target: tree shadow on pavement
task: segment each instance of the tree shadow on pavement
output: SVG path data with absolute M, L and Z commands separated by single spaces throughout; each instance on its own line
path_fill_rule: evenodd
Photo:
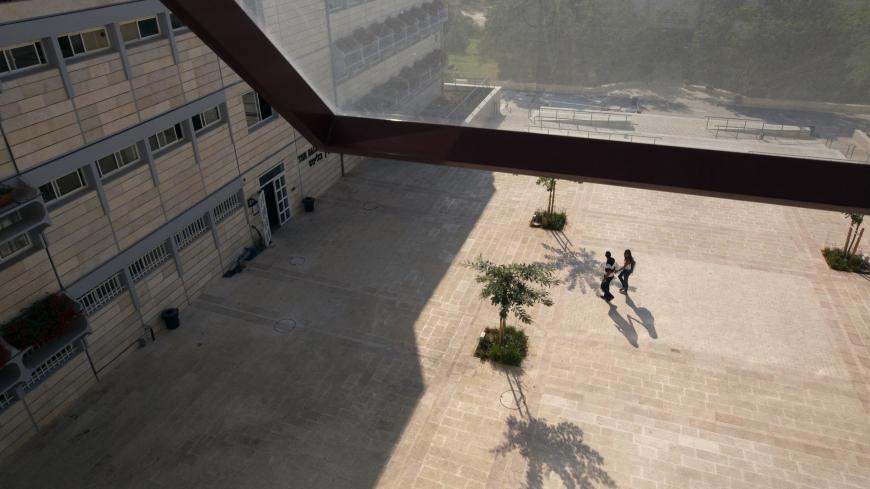
M 567 276 L 563 280 L 569 290 L 574 290 L 579 284 L 584 295 L 588 290 L 595 292 L 599 291 L 604 262 L 596 260 L 594 252 L 581 247 L 576 252 L 572 248 L 573 244 L 562 231 L 552 231 L 551 234 L 558 243 L 558 247 L 544 243 L 543 246 L 546 251 L 544 258 L 548 264 L 558 271 L 567 271 Z M 629 287 L 629 291 L 635 291 L 635 287 Z
M 572 242 L 562 232 L 551 232 L 552 236 L 557 240 L 558 247 L 544 243 L 543 246 L 546 251 L 545 258 L 549 264 L 559 271 L 567 271 L 567 276 L 563 281 L 567 286 L 568 290 L 574 290 L 579 284 L 583 293 L 587 293 L 587 289 L 594 291 L 598 289 L 603 263 L 595 259 L 595 253 L 582 248 L 577 251 L 571 249 Z
M 597 487 L 616 487 L 616 483 L 603 468 L 604 462 L 603 456 L 584 442 L 582 429 L 575 424 L 563 421 L 557 424 L 549 424 L 546 419 L 533 417 L 521 418 L 512 415 L 506 420 L 507 428 L 505 441 L 493 450 L 497 455 L 504 455 L 517 450 L 527 461 L 526 483 L 525 487 L 529 489 L 539 489 L 543 487 L 545 479 L 549 474 L 554 473 L 560 478 L 563 485 L 570 489 L 591 489 Z

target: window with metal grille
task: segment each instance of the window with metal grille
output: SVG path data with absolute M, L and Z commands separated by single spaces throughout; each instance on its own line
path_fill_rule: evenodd
M 79 351 L 75 344 L 70 344 L 65 347 L 56 353 L 44 362 L 32 373 L 30 378 L 23 388 L 27 391 L 31 391 L 45 379 L 51 373 L 61 367 L 71 359 Z
M 180 251 L 193 243 L 199 237 L 208 231 L 208 226 L 204 216 L 199 218 L 175 234 L 174 238 L 177 247 Z
M 85 294 L 78 298 L 78 301 L 87 316 L 93 315 L 125 290 L 119 272 L 104 281 L 104 282 L 93 288 Z
M 168 250 L 165 241 L 153 249 L 143 255 L 127 267 L 132 278 L 133 282 L 138 282 L 152 271 L 168 260 L 171 256 Z
M 234 194 L 216 206 L 213 210 L 216 224 L 222 221 L 232 215 L 235 211 L 241 207 L 241 204 L 237 194 Z

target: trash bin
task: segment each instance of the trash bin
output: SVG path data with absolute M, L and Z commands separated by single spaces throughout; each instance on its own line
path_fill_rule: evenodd
M 176 329 L 180 326 L 179 313 L 178 308 L 170 308 L 165 310 L 161 313 L 161 317 L 165 324 L 168 329 L 172 330 Z
M 302 199 L 303 206 L 305 212 L 313 212 L 314 210 L 314 205 L 315 199 L 312 197 L 306 197 Z

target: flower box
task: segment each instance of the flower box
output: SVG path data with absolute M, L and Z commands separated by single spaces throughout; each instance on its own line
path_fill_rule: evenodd
M 69 331 L 75 329 L 82 324 L 83 314 L 79 305 L 74 301 L 62 293 L 56 293 L 39 300 L 23 310 L 21 314 L 7 323 L 2 328 L 3 339 L 14 348 L 23 351 L 30 349 L 36 350 L 66 336 Z

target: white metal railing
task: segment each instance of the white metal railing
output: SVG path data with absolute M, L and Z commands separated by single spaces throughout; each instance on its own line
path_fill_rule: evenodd
M 735 138 L 739 138 L 741 134 L 748 134 L 756 137 L 775 136 L 802 139 L 809 139 L 815 136 L 815 129 L 811 126 L 805 126 L 776 123 L 769 123 L 759 119 L 752 119 L 706 116 L 706 129 L 714 133 L 718 139 L 720 132 L 733 134 Z
M 561 129 L 529 125 L 526 129 L 527 132 L 534 133 L 563 136 L 580 137 L 592 139 L 603 139 L 613 141 L 624 141 L 651 144 L 657 144 L 662 137 L 631 133 L 599 132 L 576 129 Z
M 208 225 L 204 216 L 199 218 L 175 234 L 174 238 L 177 248 L 181 250 L 187 247 L 202 235 L 208 231 Z
M 77 352 L 77 348 L 75 344 L 69 344 L 49 358 L 33 371 L 30 378 L 24 386 L 25 391 L 30 391 L 44 379 L 53 371 L 63 366 Z
M 150 272 L 155 269 L 168 260 L 171 256 L 167 248 L 166 242 L 163 242 L 153 249 L 143 255 L 127 267 L 133 282 L 138 282 Z
M 219 223 L 221 222 L 230 216 L 241 207 L 241 203 L 238 194 L 234 194 L 217 205 L 213 210 L 215 223 Z
M 16 397 L 13 391 L 11 389 L 7 391 L 0 393 L 0 413 L 11 405 L 16 401 Z
M 87 316 L 92 315 L 119 295 L 125 290 L 124 286 L 119 273 L 117 273 L 112 276 L 77 299 Z

